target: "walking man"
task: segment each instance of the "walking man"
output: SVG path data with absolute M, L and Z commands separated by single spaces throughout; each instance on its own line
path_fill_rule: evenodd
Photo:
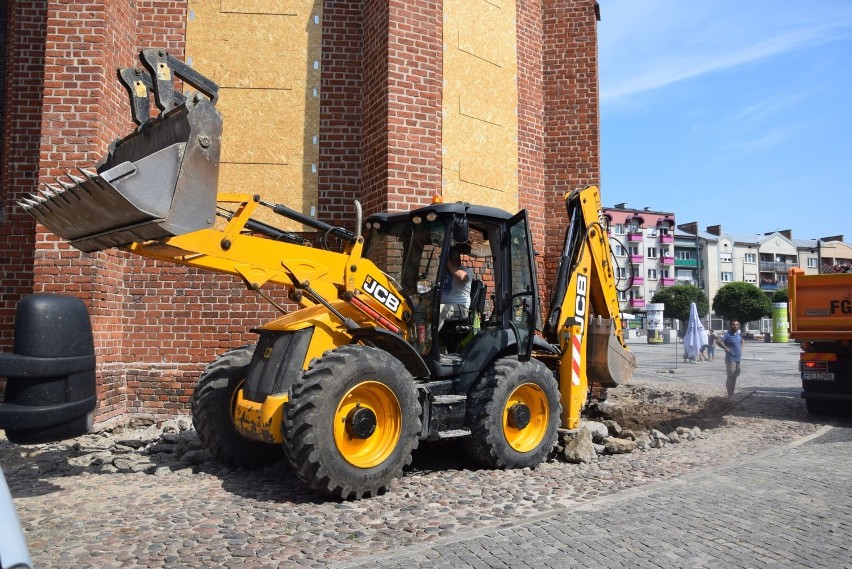
M 740 365 L 744 341 L 739 329 L 740 325 L 739 321 L 734 319 L 730 321 L 728 330 L 722 335 L 721 339 L 716 338 L 715 343 L 723 348 L 726 354 L 725 361 L 727 376 L 726 386 L 729 399 L 733 396 L 737 379 L 740 373 Z

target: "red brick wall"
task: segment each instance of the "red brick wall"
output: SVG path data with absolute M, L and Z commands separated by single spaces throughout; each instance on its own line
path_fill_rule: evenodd
M 45 79 L 43 70 L 45 45 L 46 1 L 10 1 L 1 3 L 7 17 L 5 50 L 6 66 L 4 103 L 5 107 L 2 136 L 4 142 L 0 167 L 0 191 L 2 195 L 2 215 L 0 219 L 0 261 L 2 268 L 0 289 L 0 348 L 11 351 L 15 307 L 21 296 L 33 291 L 34 221 L 17 206 L 15 200 L 36 190 L 39 161 L 39 141 L 41 134 L 41 102 Z
M 546 226 L 545 214 L 547 206 L 544 166 L 545 148 L 542 43 L 542 0 L 516 0 L 517 38 L 518 116 L 518 168 L 519 208 L 528 210 L 535 251 L 541 254 L 537 257 L 537 269 L 539 278 L 541 299 L 544 304 L 548 302 L 549 290 L 547 276 L 544 263 Z
M 441 0 L 389 0 L 388 45 L 387 63 L 388 71 L 387 95 L 388 103 L 388 175 L 386 193 L 387 209 L 393 211 L 409 210 L 430 203 L 433 196 L 441 193 L 441 178 L 442 164 L 441 139 L 443 36 L 443 6 Z
M 542 84 L 544 104 L 544 202 L 548 212 L 548 224 L 560 230 L 544 233 L 544 247 L 546 282 L 552 282 L 563 246 L 563 229 L 567 223 L 567 214 L 563 199 L 565 192 L 592 184 L 599 185 L 600 175 L 599 132 L 599 97 L 597 75 L 597 24 L 595 0 L 551 0 L 543 4 L 542 19 Z
M 406 210 L 429 203 L 432 197 L 441 192 L 441 108 L 442 76 L 442 3 L 438 1 L 364 0 L 364 93 L 363 122 L 364 128 L 362 197 L 367 212 L 387 210 L 394 211 Z
M 323 44 L 320 93 L 320 124 L 318 178 L 318 204 L 317 217 L 324 221 L 354 229 L 354 212 L 353 201 L 361 195 L 363 113 L 365 108 L 375 108 L 378 89 L 369 100 L 362 91 L 364 84 L 364 51 L 361 0 L 326 0 L 323 4 Z M 372 144 L 374 151 L 379 151 L 383 143 L 381 138 Z M 374 178 L 370 183 L 374 184 L 380 179 L 375 167 L 371 171 Z M 369 136 L 380 137 L 381 133 L 375 128 Z

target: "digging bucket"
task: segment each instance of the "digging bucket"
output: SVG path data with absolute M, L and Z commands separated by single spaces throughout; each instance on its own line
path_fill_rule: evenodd
M 605 319 L 598 316 L 590 319 L 588 332 L 587 365 L 587 373 L 590 380 L 600 383 L 605 386 L 616 386 L 629 381 L 632 376 L 636 366 L 635 356 L 623 347 L 613 330 L 615 325 L 613 319 Z
M 215 218 L 222 126 L 222 118 L 215 106 L 215 100 L 194 92 L 155 118 L 145 119 L 133 133 L 112 143 L 108 155 L 95 166 L 95 172 L 82 166 L 56 179 L 57 185 L 50 184 L 19 202 L 24 209 L 52 232 L 70 241 L 71 245 L 85 253 L 133 243 L 169 238 L 212 226 Z M 144 92 L 136 97 L 147 104 L 148 94 Z M 145 75 L 150 86 L 150 77 L 140 70 L 139 75 Z

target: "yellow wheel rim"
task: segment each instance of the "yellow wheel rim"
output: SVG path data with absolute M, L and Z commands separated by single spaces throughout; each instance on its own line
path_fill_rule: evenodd
M 381 382 L 365 381 L 355 386 L 346 393 L 338 405 L 334 418 L 334 436 L 336 447 L 344 459 L 350 464 L 359 468 L 369 468 L 379 465 L 391 455 L 397 446 L 401 435 L 402 415 L 400 405 L 393 391 Z M 354 413 L 362 412 L 366 409 L 373 414 L 375 421 L 375 430 L 363 439 L 353 435 L 352 430 L 347 428 L 347 424 L 351 422 Z
M 534 450 L 541 442 L 545 436 L 549 425 L 549 407 L 547 398 L 544 392 L 538 385 L 531 383 L 526 383 L 517 387 L 510 395 L 505 405 L 503 416 L 503 432 L 508 443 L 515 451 L 523 453 Z M 515 425 L 516 406 L 525 406 L 529 411 L 529 422 L 521 427 Z

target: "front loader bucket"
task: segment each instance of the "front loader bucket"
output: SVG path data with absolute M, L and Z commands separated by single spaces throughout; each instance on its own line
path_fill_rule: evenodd
M 87 253 L 130 243 L 169 238 L 212 226 L 215 218 L 222 122 L 222 117 L 215 108 L 215 101 L 196 93 L 186 99 L 179 95 L 180 105 L 169 105 L 168 110 L 156 118 L 145 117 L 133 133 L 112 143 L 108 155 L 96 165 L 96 172 L 77 167 L 78 175 L 67 173 L 67 181 L 57 177 L 58 186 L 50 185 L 18 203 L 52 232 L 70 241 L 71 245 Z M 148 94 L 143 85 L 150 85 L 150 77 L 140 69 L 136 73 L 147 78 L 146 84 L 140 80 L 133 103 L 147 105 Z M 148 113 L 146 105 L 142 110 L 134 106 L 134 121 L 140 112 Z
M 600 316 L 590 319 L 588 333 L 587 372 L 589 380 L 600 383 L 605 386 L 615 386 L 628 381 L 633 375 L 636 365 L 635 356 L 623 347 L 614 331 L 614 323 L 612 319 L 604 319 Z

